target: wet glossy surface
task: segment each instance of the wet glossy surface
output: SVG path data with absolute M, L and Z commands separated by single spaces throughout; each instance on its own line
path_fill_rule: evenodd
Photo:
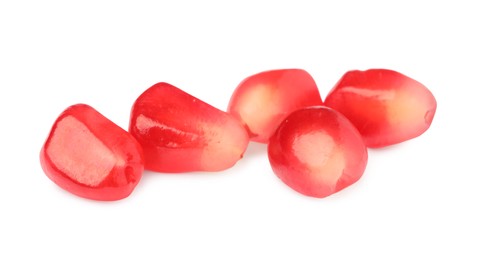
M 158 83 L 146 90 L 135 102 L 132 109 L 129 131 L 142 145 L 146 160 L 146 168 L 153 171 L 162 172 L 216 171 L 227 169 L 236 163 L 242 156 L 249 142 L 249 137 L 243 125 L 236 119 L 229 114 L 214 107 L 167 83 Z
M 382 147 L 402 142 L 418 136 L 425 132 L 430 126 L 434 117 L 436 109 L 436 100 L 430 91 L 423 85 L 417 81 L 395 71 L 383 69 L 373 69 L 365 71 L 349 71 L 342 77 L 326 98 L 324 104 L 344 114 L 358 129 L 362 135 L 368 147 Z
M 117 200 L 128 197 L 140 180 L 144 168 L 143 164 L 142 149 L 135 139 L 127 132 L 113 123 L 91 107 L 83 104 L 78 104 L 68 108 L 57 118 L 45 143 L 41 150 L 40 158 L 42 167 L 46 175 L 54 182 L 62 188 L 72 193 L 85 198 L 97 200 Z
M 282 69 L 262 72 L 251 76 L 243 80 L 235 90 L 229 102 L 227 111 L 243 122 L 248 128 L 252 141 L 267 143 L 270 137 L 285 117 L 290 113 L 302 107 L 317 105 L 322 105 L 321 97 L 315 82 L 309 73 L 300 69 Z
M 294 112 L 287 117 L 270 139 L 268 147 L 268 157 L 274 172 L 282 181 L 295 190 L 305 195 L 319 198 L 328 196 L 341 190 L 356 182 L 362 175 L 365 169 L 368 157 L 367 150 L 359 133 L 351 123 L 343 116 L 337 112 L 323 106 L 303 109 Z

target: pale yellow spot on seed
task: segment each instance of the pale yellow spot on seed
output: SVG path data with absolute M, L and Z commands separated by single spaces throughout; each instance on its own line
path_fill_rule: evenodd
M 241 118 L 246 122 L 252 133 L 263 133 L 267 126 L 275 124 L 276 118 L 280 118 L 283 113 L 280 109 L 280 103 L 279 105 L 280 98 L 276 96 L 277 93 L 268 85 L 263 84 L 255 86 L 251 91 L 244 92 L 240 104 L 238 104 Z
M 96 186 L 104 180 L 109 174 L 115 165 L 117 160 L 109 148 L 104 145 L 85 125 L 72 116 L 68 116 L 59 121 L 56 129 L 53 134 L 47 150 L 49 156 L 55 167 L 72 179 L 82 184 L 90 186 Z
M 298 159 L 307 166 L 310 171 L 310 176 L 313 180 L 314 183 L 335 185 L 342 175 L 344 169 L 346 164 L 342 150 L 334 141 L 332 137 L 325 132 L 321 131 L 317 131 L 300 136 L 296 138 L 293 144 L 293 148 Z

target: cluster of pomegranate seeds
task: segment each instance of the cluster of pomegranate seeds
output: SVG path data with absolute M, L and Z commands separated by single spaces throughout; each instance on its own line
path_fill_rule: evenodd
M 128 197 L 139 181 L 144 169 L 158 172 L 177 173 L 195 171 L 220 171 L 232 167 L 243 155 L 250 141 L 268 143 L 268 156 L 272 170 L 286 184 L 298 192 L 308 196 L 322 198 L 338 192 L 359 180 L 363 174 L 368 160 L 367 148 L 382 147 L 403 142 L 421 135 L 429 128 L 436 110 L 436 100 L 430 91 L 422 84 L 398 72 L 384 69 L 375 69 L 364 71 L 350 71 L 345 74 L 322 102 L 317 85 L 310 74 L 300 69 L 282 69 L 258 73 L 243 80 L 235 90 L 230 100 L 226 113 L 167 83 L 157 83 L 140 95 L 133 104 L 128 132 L 119 127 L 89 106 L 80 104 L 69 107 L 57 118 L 45 143 L 42 148 L 40 157 L 42 169 L 51 180 L 62 188 L 76 195 L 93 200 L 117 200 Z

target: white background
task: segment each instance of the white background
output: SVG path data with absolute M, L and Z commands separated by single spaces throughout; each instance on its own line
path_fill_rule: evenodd
M 1 118 L 0 259 L 220 259 L 444 259 L 488 259 L 488 228 L 487 109 L 488 11 L 482 1 L 255 1 L 206 1 L 141 2 L 67 1 L 0 1 L 0 108 Z M 370 160 L 363 178 L 348 189 L 322 200 L 305 197 L 286 187 L 272 172 L 268 163 L 264 145 L 251 144 L 245 156 L 235 167 L 219 173 L 161 174 L 147 172 L 131 196 L 118 202 L 96 202 L 82 199 L 60 189 L 45 176 L 39 165 L 39 152 L 52 124 L 61 111 L 74 103 L 87 103 L 124 128 L 128 125 L 131 105 L 138 95 L 156 82 L 167 81 L 224 111 L 236 85 L 245 77 L 264 70 L 292 67 L 304 68 L 314 76 L 323 98 L 345 71 L 354 69 L 385 68 L 397 70 L 425 84 L 436 95 L 438 109 L 431 128 L 421 137 L 390 148 L 370 151 Z

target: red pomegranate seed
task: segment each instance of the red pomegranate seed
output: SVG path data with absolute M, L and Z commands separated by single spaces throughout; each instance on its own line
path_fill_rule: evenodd
M 250 133 L 251 141 L 264 143 L 268 143 L 270 137 L 274 132 L 278 126 L 288 114 L 300 108 L 316 105 L 322 105 L 321 97 L 315 82 L 309 73 L 300 69 L 282 69 L 262 72 L 251 76 L 243 80 L 235 90 L 230 100 L 228 107 L 228 111 L 246 125 Z
M 349 71 L 342 77 L 326 98 L 324 104 L 344 114 L 357 128 L 364 138 L 365 144 L 369 147 L 382 147 L 402 142 L 417 137 L 426 131 L 430 126 L 436 111 L 436 100 L 430 91 L 423 85 L 415 80 L 395 71 L 383 69 L 373 69 L 365 71 Z
M 45 173 L 51 180 L 62 188 L 76 195 L 93 200 L 117 200 L 127 197 L 138 183 L 141 177 L 144 168 L 143 164 L 142 149 L 135 139 L 127 132 L 115 124 L 88 105 L 78 104 L 67 108 L 56 120 L 44 145 L 41 150 L 40 157 L 41 165 Z
M 305 195 L 319 198 L 328 196 L 345 188 L 359 180 L 365 169 L 368 157 L 367 150 L 357 129 L 341 114 L 327 107 L 318 106 L 301 109 L 292 113 L 285 119 L 271 138 L 268 147 L 268 157 L 274 173 L 286 184 L 295 190 Z
M 241 123 L 229 114 L 210 105 L 167 83 L 158 83 L 148 89 L 138 97 L 133 106 L 131 116 L 129 131 L 142 145 L 146 160 L 146 169 L 161 172 L 215 171 L 224 170 L 234 165 L 242 156 L 249 142 L 249 136 Z

